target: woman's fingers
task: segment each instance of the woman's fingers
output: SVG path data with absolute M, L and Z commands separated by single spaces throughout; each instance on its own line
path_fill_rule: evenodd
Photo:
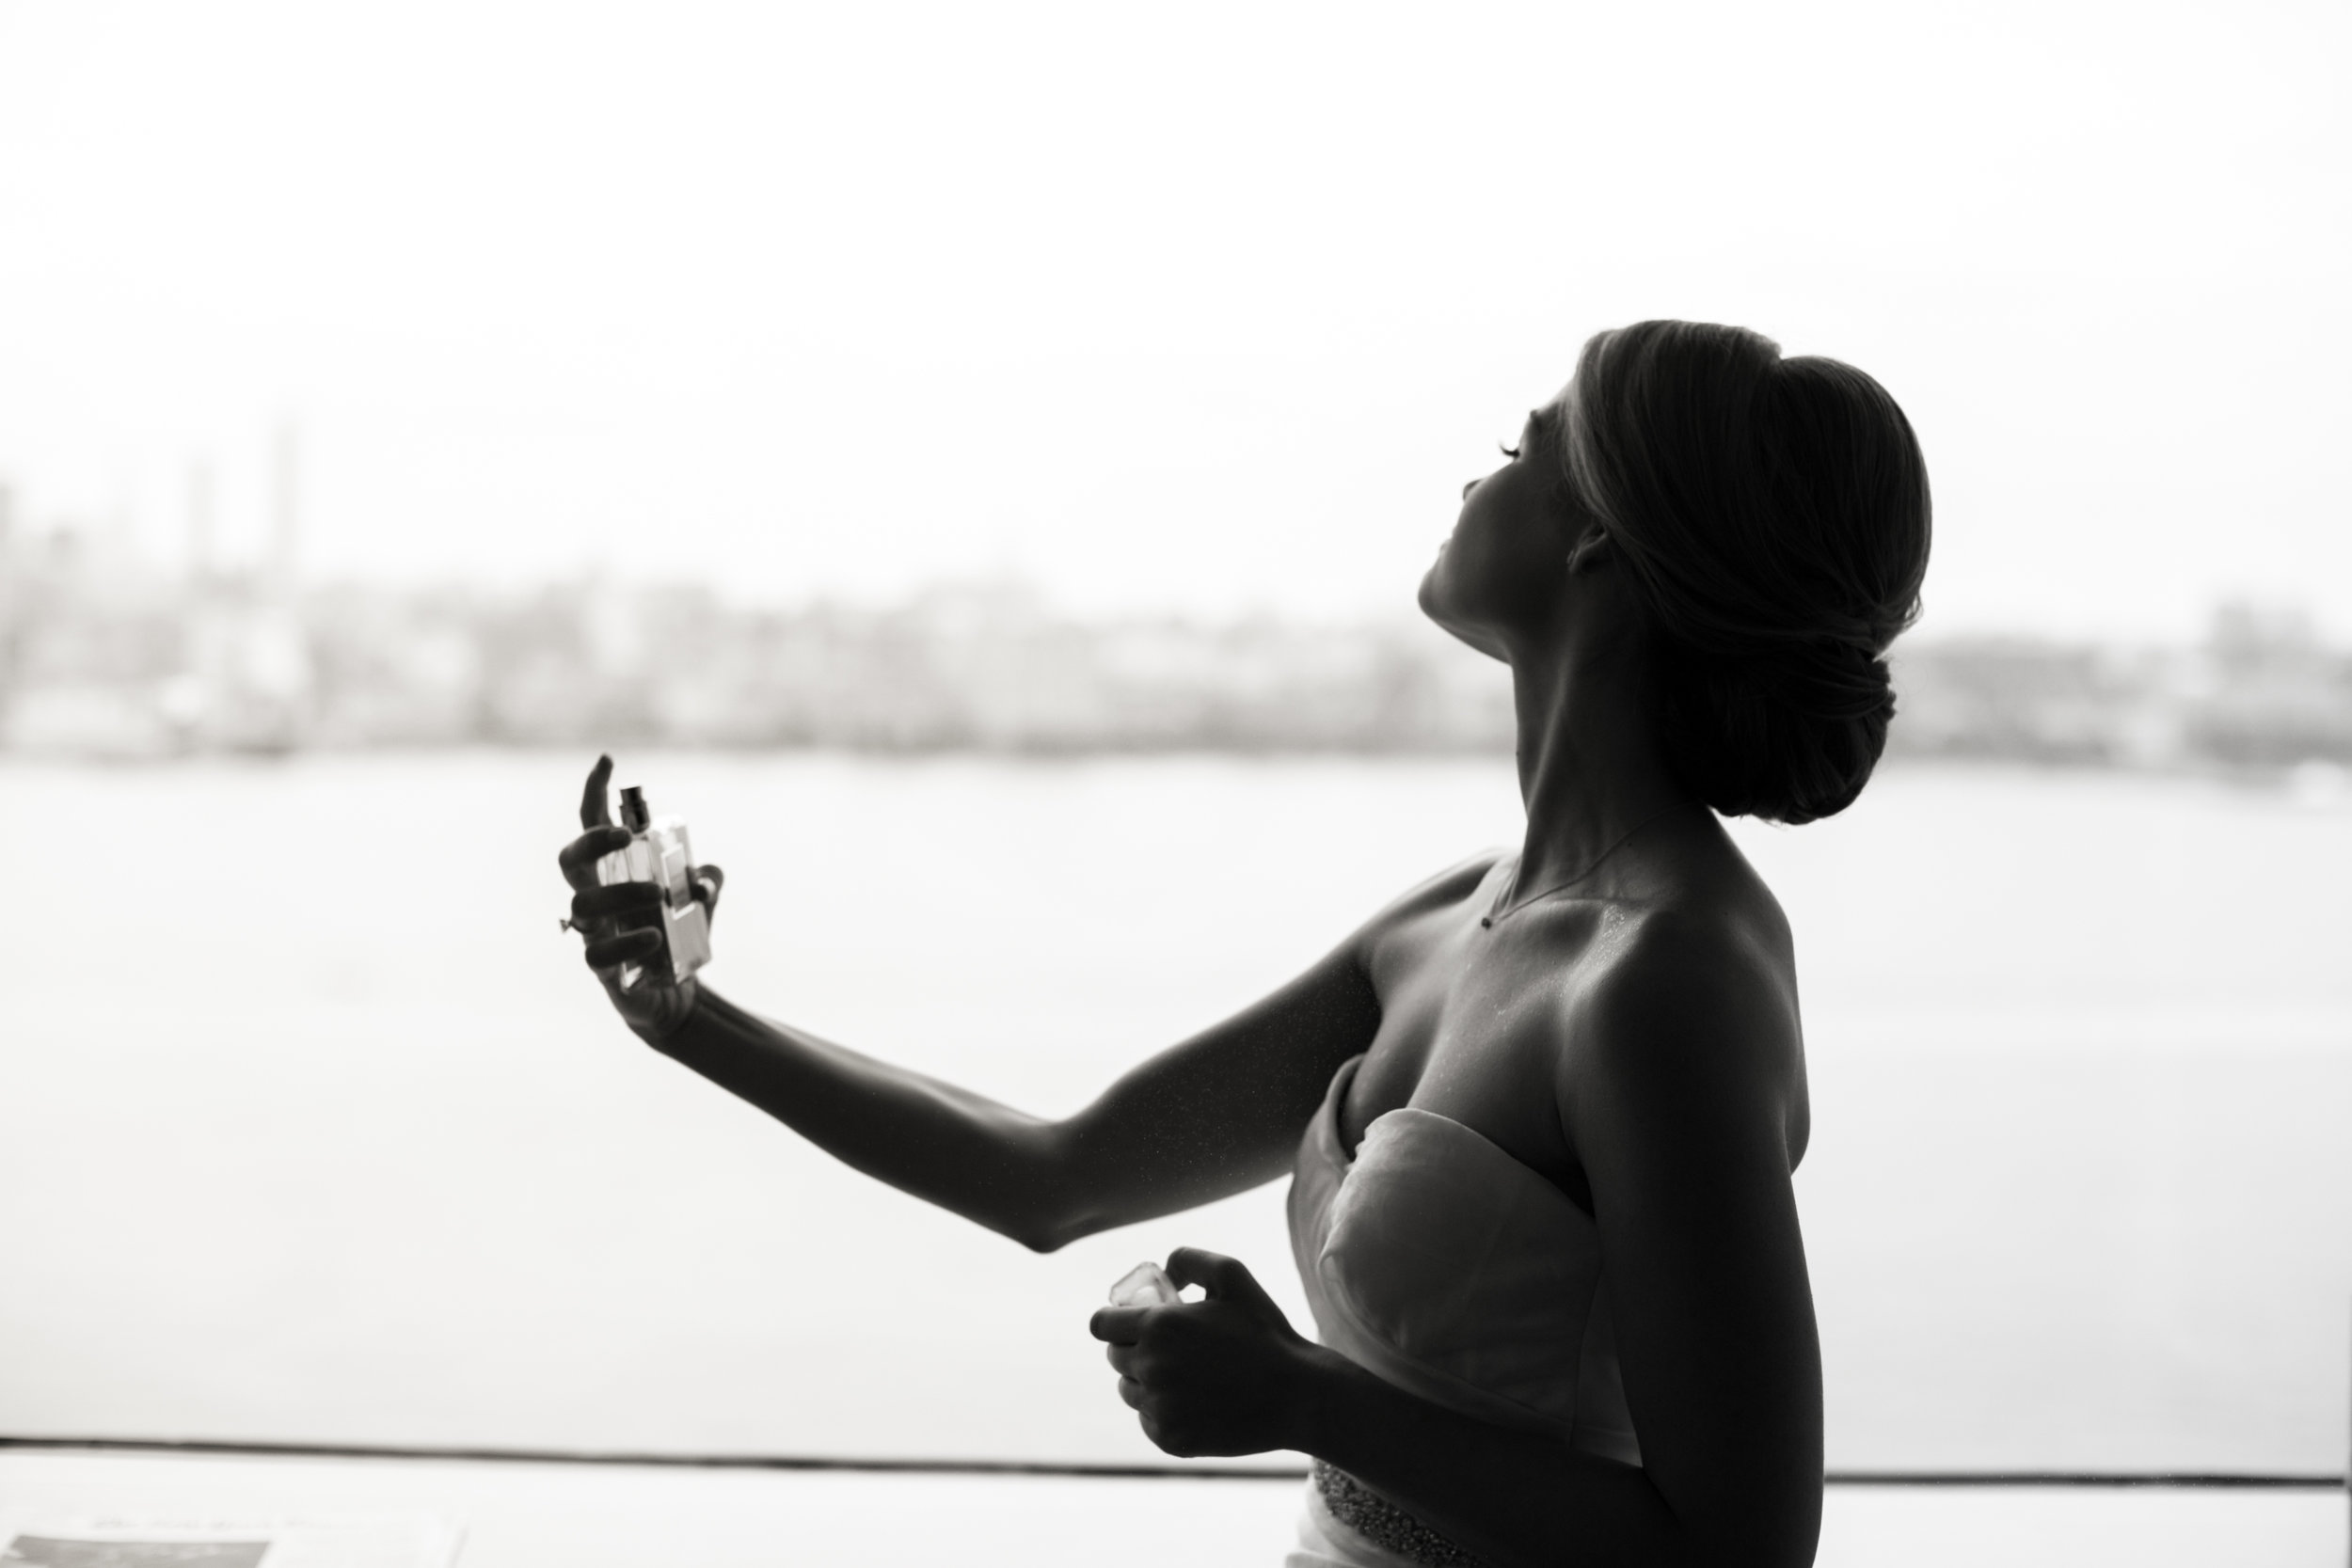
M 1271 1306 L 1271 1300 L 1239 1259 L 1197 1248 L 1180 1247 L 1170 1254 L 1165 1269 L 1170 1279 L 1180 1286 L 1197 1284 L 1202 1286 L 1211 1299 L 1234 1300 Z
M 1144 1392 L 1143 1386 L 1133 1377 L 1121 1376 L 1117 1385 L 1120 1398 L 1131 1408 L 1140 1411 L 1143 1405 Z
M 571 916 L 576 927 L 598 920 L 641 915 L 649 918 L 658 915 L 662 900 L 661 890 L 655 884 L 647 882 L 628 882 L 603 886 L 592 886 L 576 891 L 571 901 Z
M 626 830 L 614 827 L 610 816 L 608 787 L 613 765 L 609 755 L 600 754 L 587 776 L 580 807 L 580 818 L 583 832 L 559 852 L 559 865 L 566 879 L 576 890 L 596 886 L 595 863 L 604 855 L 627 846 L 631 836 Z
M 585 961 L 592 970 L 606 971 L 629 963 L 644 963 L 661 951 L 662 937 L 660 931 L 647 928 L 628 931 L 589 942 L 585 948 Z
M 1132 1345 L 1137 1342 L 1144 1315 L 1153 1308 L 1104 1307 L 1096 1310 L 1089 1319 L 1089 1333 L 1098 1339 L 1122 1345 Z
M 632 837 L 626 829 L 605 826 L 584 832 L 559 851 L 559 865 L 568 883 L 577 890 L 596 886 L 596 864 L 603 856 L 627 846 Z
M 707 917 L 715 916 L 715 910 L 723 887 L 725 875 L 719 865 L 707 863 L 694 866 L 692 875 L 693 895 L 705 905 Z
M 580 810 L 580 826 L 584 829 L 593 829 L 612 826 L 608 788 L 613 763 L 608 754 L 600 754 L 587 777 Z

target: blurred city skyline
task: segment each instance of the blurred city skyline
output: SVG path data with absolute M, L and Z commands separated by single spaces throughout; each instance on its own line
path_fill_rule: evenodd
M 1348 617 L 1080 613 L 1017 574 L 940 578 L 882 604 L 818 596 L 786 607 L 749 602 L 713 582 L 594 570 L 521 588 L 306 581 L 299 568 L 298 445 L 279 441 L 272 551 L 262 565 L 159 566 L 102 537 L 19 534 L 0 486 L 0 753 L 152 762 L 201 754 L 473 746 L 682 747 L 1056 755 L 1168 752 L 1507 754 L 1515 738 L 1510 680 L 1498 666 L 1409 612 Z M 1906 635 L 1891 654 L 1899 707 L 1889 753 L 2285 779 L 2332 797 L 2352 780 L 2352 648 L 2333 646 L 2295 605 L 2220 603 L 2193 641 L 2098 643 L 2020 636 Z
M 1653 314 L 1734 320 L 1871 371 L 1914 417 L 1936 480 L 1938 534 L 1925 630 L 2091 641 L 2194 641 L 2219 602 L 2294 602 L 2332 640 L 2352 638 L 2352 530 L 2331 454 L 2351 417 L 2352 141 L 2342 81 L 2352 21 L 2340 6 L 1988 5 L 1959 15 L 1870 5 L 1459 8 L 1418 17 L 1311 8 L 1196 8 L 1183 23 L 1086 8 L 675 8 L 662 16 L 527 1 L 317 9 L 277 0 L 40 8 L 0 0 L 0 462 L 24 535 L 66 529 L 168 567 L 196 547 L 244 569 L 274 555 L 281 468 L 298 470 L 299 566 L 310 580 L 524 590 L 584 573 L 718 584 L 744 603 L 898 602 L 943 579 L 1018 578 L 1083 618 L 1404 615 L 1458 496 L 1597 328 Z

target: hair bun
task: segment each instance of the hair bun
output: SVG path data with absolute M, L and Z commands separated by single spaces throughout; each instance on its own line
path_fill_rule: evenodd
M 1799 824 L 1835 814 L 1857 798 L 1882 755 L 1895 704 L 1883 650 L 1915 615 L 1931 535 L 1926 468 L 1908 421 L 1882 387 L 1854 368 L 1821 358 L 1783 359 L 1771 341 L 1742 329 L 1680 322 L 1648 322 L 1597 336 L 1584 349 L 1572 388 L 1565 453 L 1570 491 L 1608 527 L 1647 615 L 1668 760 L 1689 786 L 1717 811 Z
M 1851 644 L 1811 643 L 1730 657 L 1667 643 L 1661 646 L 1663 732 L 1670 765 L 1710 807 L 1727 816 L 1752 816 L 1794 825 L 1835 815 L 1857 799 L 1882 755 L 1896 704 L 1886 661 Z

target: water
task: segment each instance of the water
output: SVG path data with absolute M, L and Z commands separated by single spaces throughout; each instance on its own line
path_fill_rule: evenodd
M 135 769 L 0 767 L 0 851 L 16 893 L 0 912 L 9 981 L 0 1003 L 0 1432 L 1113 1459 L 1152 1457 L 1084 1322 L 1120 1273 L 1187 1242 L 1241 1257 L 1303 1324 L 1276 1187 L 1039 1257 L 856 1176 L 638 1044 L 613 1022 L 557 923 L 566 896 L 553 867 L 586 758 L 489 753 Z M 2352 809 L 2187 780 L 1893 769 L 1843 818 L 1796 831 L 1737 829 L 1798 929 L 1815 1109 L 1814 1146 L 1798 1181 L 1825 1346 L 1833 1465 L 2342 1467 L 2352 1318 L 2352 966 L 2344 962 Z M 1517 831 L 1509 768 L 1490 763 L 1159 760 L 1067 764 L 646 755 L 622 762 L 731 874 L 713 979 L 744 1004 L 1047 1115 L 1073 1110 L 1125 1066 L 1279 984 L 1411 880 Z

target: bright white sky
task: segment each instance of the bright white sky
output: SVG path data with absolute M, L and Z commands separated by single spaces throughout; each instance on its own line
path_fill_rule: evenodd
M 256 547 L 272 427 L 301 430 L 308 565 L 317 573 L 516 582 L 596 564 L 711 579 L 747 597 L 889 594 L 944 575 L 1019 570 L 1073 607 L 1347 612 L 1405 606 L 1470 477 L 1565 375 L 1590 330 L 1654 314 L 1733 320 L 1870 370 L 1902 401 L 1925 441 L 1939 503 L 1928 626 L 2134 636 L 2188 634 L 2225 593 L 2302 602 L 2352 633 L 2352 542 L 2342 458 L 2352 421 L 2350 8 L 2341 4 L 1599 5 L 740 5 L 166 3 L 0 0 L 0 467 L 36 527 L 83 518 L 169 559 L 183 549 L 189 466 L 211 464 L 230 548 Z

